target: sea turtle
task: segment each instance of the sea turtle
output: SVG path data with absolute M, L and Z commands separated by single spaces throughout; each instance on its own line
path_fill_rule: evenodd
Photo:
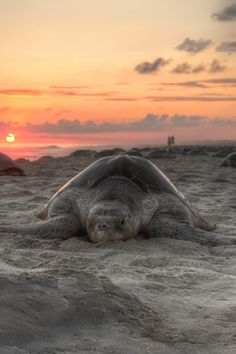
M 49 201 L 37 215 L 42 220 L 26 227 L 0 227 L 1 231 L 21 233 L 26 233 L 47 238 L 54 238 L 58 237 L 63 239 L 86 234 L 91 241 L 101 243 L 111 241 L 130 239 L 140 234 L 149 237 L 168 237 L 192 241 L 197 241 L 203 244 L 217 244 L 214 234 L 202 231 L 209 231 L 215 228 L 196 213 L 186 199 L 162 172 L 153 163 L 142 157 L 121 155 L 101 158 L 93 163 L 65 184 Z
M 24 171 L 16 165 L 12 159 L 6 155 L 0 152 L 0 175 L 4 175 L 19 176 L 25 175 Z
M 221 165 L 221 166 L 225 166 L 236 167 L 236 152 L 234 152 L 232 153 L 227 156 L 226 157 L 223 161 Z

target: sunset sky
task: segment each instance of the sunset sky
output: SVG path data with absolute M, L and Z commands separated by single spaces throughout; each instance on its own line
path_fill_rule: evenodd
M 2 143 L 9 132 L 16 134 L 17 143 L 121 144 L 131 144 L 164 143 L 168 134 L 175 134 L 177 142 L 211 139 L 236 139 L 236 1 L 228 0 L 85 0 L 0 0 L 0 40 L 1 44 L 0 67 L 1 78 L 0 89 L 0 139 Z

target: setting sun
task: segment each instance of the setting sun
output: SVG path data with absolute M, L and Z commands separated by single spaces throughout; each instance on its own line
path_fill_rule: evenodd
M 16 142 L 15 141 L 15 135 L 13 133 L 9 133 L 6 137 L 6 141 L 10 143 Z

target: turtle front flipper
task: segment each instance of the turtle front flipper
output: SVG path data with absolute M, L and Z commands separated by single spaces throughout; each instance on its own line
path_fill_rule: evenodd
M 212 247 L 216 246 L 227 245 L 236 245 L 236 237 L 227 238 L 221 237 L 219 235 L 201 230 L 196 228 L 190 224 L 184 221 L 177 220 L 170 216 L 163 214 L 164 215 L 159 215 L 153 218 L 149 224 L 145 229 L 145 233 L 147 234 L 147 237 L 154 238 L 160 238 L 164 237 L 187 241 L 196 242 L 203 245 Z
M 13 233 L 23 235 L 29 235 L 36 236 L 47 239 L 55 238 L 66 239 L 78 235 L 81 230 L 81 226 L 79 221 L 78 216 L 71 214 L 60 214 L 62 215 L 52 217 L 44 221 L 33 223 L 26 226 L 18 225 L 20 226 L 10 226 L 4 225 L 0 226 L 0 234 L 7 233 Z

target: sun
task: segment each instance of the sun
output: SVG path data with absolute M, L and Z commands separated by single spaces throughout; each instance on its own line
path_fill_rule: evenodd
M 5 138 L 8 143 L 12 143 L 15 142 L 15 135 L 13 133 L 9 133 L 6 137 L 7 138 Z

